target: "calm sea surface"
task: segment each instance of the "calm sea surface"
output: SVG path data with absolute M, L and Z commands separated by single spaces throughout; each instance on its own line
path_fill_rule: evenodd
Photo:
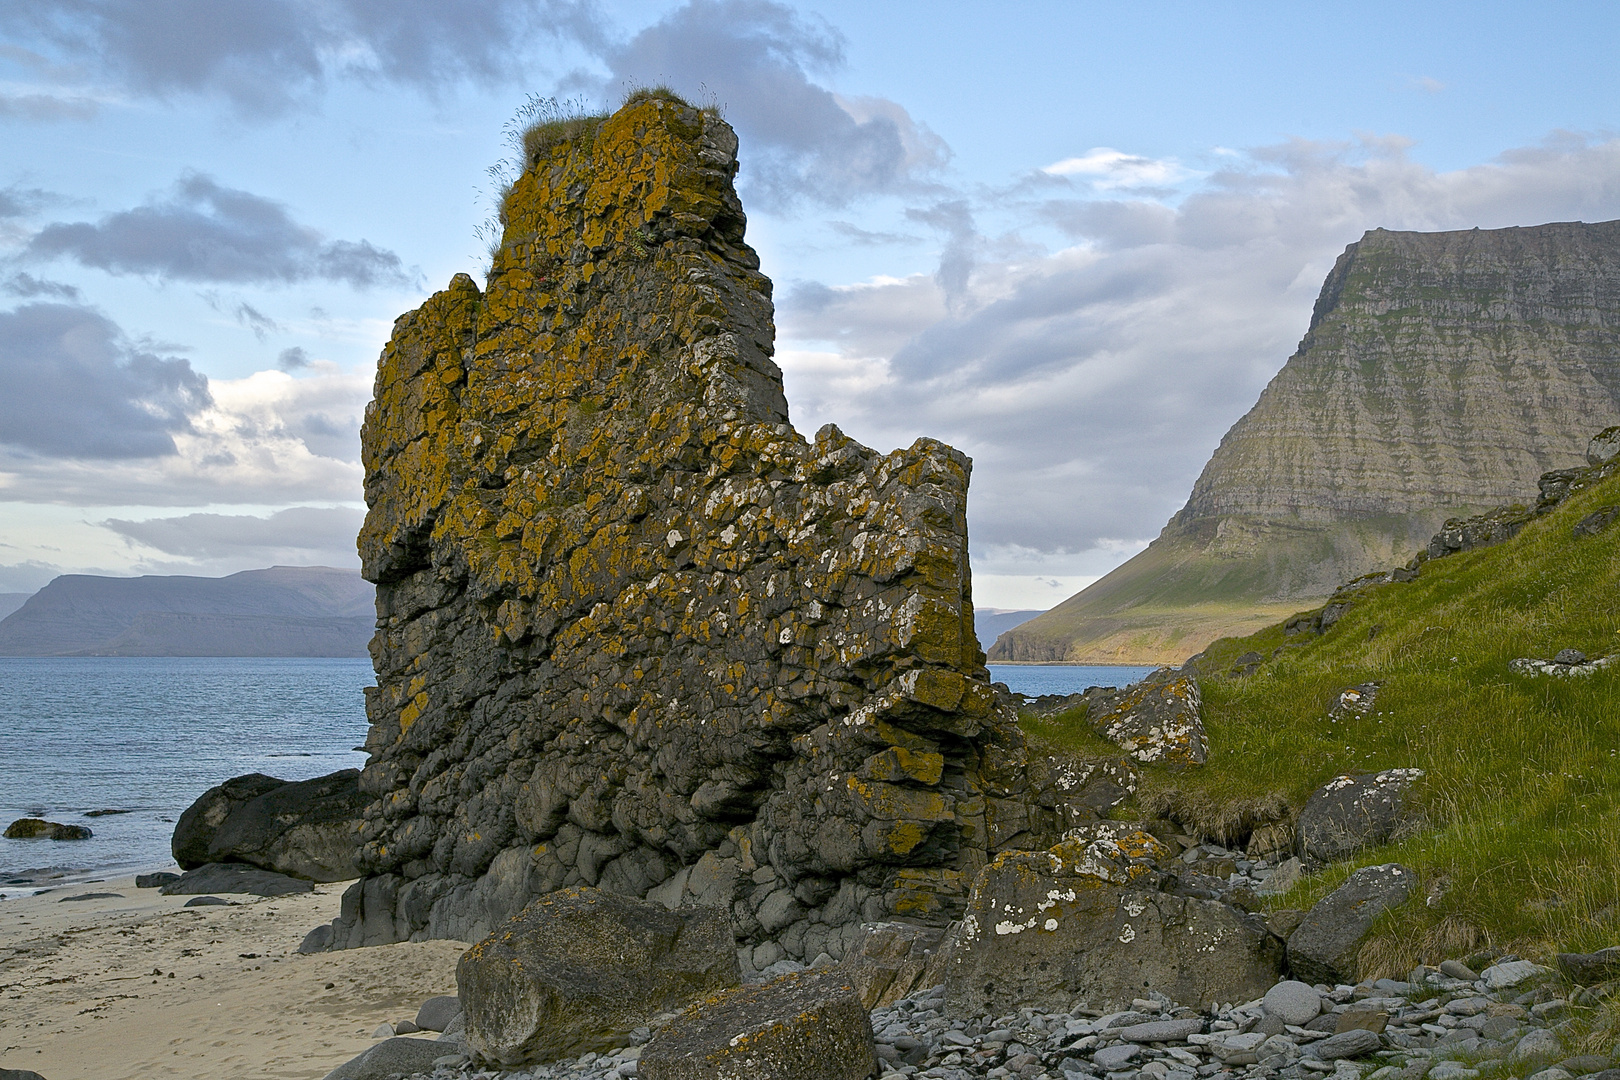
M 3 882 L 24 872 L 55 867 L 71 882 L 169 865 L 174 820 L 205 790 L 233 776 L 257 771 L 294 781 L 364 764 L 364 754 L 354 750 L 366 733 L 362 688 L 374 682 L 367 659 L 193 658 L 0 658 L 0 828 L 21 816 L 36 816 L 92 828 L 93 838 L 77 842 L 0 840 L 0 896 L 35 891 L 20 884 L 7 887 Z M 1074 693 L 1093 685 L 1124 685 L 1152 671 L 1147 667 L 990 665 L 992 677 L 1025 694 Z M 86 817 L 100 809 L 125 810 L 124 814 Z
M 362 688 L 375 680 L 366 658 L 0 658 L 0 829 L 18 817 L 33 816 L 90 827 L 95 835 L 86 841 L 0 840 L 0 883 L 22 871 L 53 867 L 68 871 L 70 881 L 169 865 L 174 819 L 206 789 L 234 776 L 257 771 L 294 781 L 364 764 L 365 754 L 354 751 L 366 734 Z M 125 814 L 86 818 L 87 811 L 123 809 Z
M 989 664 L 992 680 L 1005 683 L 1011 690 L 1030 696 L 1079 693 L 1092 686 L 1118 687 L 1135 682 L 1155 670 L 1152 666 L 1098 666 L 1053 664 L 1049 665 L 1013 665 Z

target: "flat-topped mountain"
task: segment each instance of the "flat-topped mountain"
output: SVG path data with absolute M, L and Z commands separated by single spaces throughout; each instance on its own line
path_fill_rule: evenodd
M 0 656 L 122 655 L 127 656 L 363 656 L 374 625 L 374 588 L 355 571 L 326 567 L 274 567 L 217 578 L 157 575 L 127 578 L 67 574 L 55 579 L 0 622 Z
M 1345 251 L 1329 274 L 1299 349 L 1224 438 L 1198 479 L 1186 504 L 1148 549 L 1055 609 L 1004 634 L 990 651 L 992 660 L 1176 661 L 1221 635 L 1251 632 L 1371 569 L 1403 562 L 1449 517 L 1471 514 L 1501 503 L 1533 499 L 1541 472 L 1580 463 L 1589 433 L 1620 421 L 1620 221 L 1436 233 L 1371 231 Z

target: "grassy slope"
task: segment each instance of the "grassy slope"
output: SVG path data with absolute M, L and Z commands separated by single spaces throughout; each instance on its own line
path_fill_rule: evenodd
M 1620 666 L 1580 680 L 1509 675 L 1508 661 L 1575 647 L 1595 656 L 1620 651 L 1620 525 L 1592 538 L 1570 539 L 1572 523 L 1598 506 L 1620 502 L 1620 477 L 1578 495 L 1508 544 L 1428 563 L 1417 581 L 1369 588 L 1343 619 L 1321 638 L 1285 638 L 1279 626 L 1210 646 L 1203 672 L 1225 672 L 1239 653 L 1282 651 L 1249 677 L 1202 676 L 1211 760 L 1201 771 L 1150 776 L 1140 797 L 1147 804 L 1177 801 L 1214 822 L 1223 808 L 1279 796 L 1297 811 L 1312 790 L 1338 773 L 1417 765 L 1428 772 L 1413 792 L 1431 826 L 1420 834 L 1328 869 L 1286 899 L 1286 907 L 1308 906 L 1357 866 L 1396 860 L 1417 868 L 1436 896 L 1386 916 L 1364 959 L 1390 974 L 1485 944 L 1533 955 L 1601 947 L 1620 941 Z M 1385 681 L 1375 715 L 1337 724 L 1326 721 L 1328 706 L 1341 688 L 1370 679 Z M 1095 739 L 1071 723 L 1031 725 L 1031 733 L 1087 753 L 1102 749 Z
M 1212 542 L 1209 536 L 1166 535 L 1098 581 L 1056 607 L 1002 635 L 989 652 L 992 661 L 1140 664 L 1178 664 L 1220 637 L 1252 633 L 1330 594 L 1339 583 L 1372 569 L 1400 564 L 1438 528 L 1445 514 L 1433 512 L 1311 527 L 1255 522 L 1240 536 Z M 1281 590 L 1301 600 L 1267 600 Z

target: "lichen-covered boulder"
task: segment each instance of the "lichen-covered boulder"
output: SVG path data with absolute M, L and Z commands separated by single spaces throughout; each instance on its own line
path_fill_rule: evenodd
M 1004 852 L 981 872 L 944 966 L 947 1006 L 955 1015 L 1001 1015 L 1025 1006 L 1068 1007 L 1081 1003 L 1104 1011 L 1127 1008 L 1149 988 L 1188 1005 L 1255 999 L 1277 981 L 1283 947 L 1257 917 L 1221 901 L 1179 896 L 1159 891 L 1154 861 L 1169 852 L 1147 833 L 1137 832 L 1111 839 L 1065 841 L 1045 852 Z
M 1201 765 L 1208 759 L 1207 740 L 1201 718 L 1201 698 L 1196 679 L 1191 673 L 1162 669 L 1142 681 L 1112 693 L 1104 692 L 1088 704 L 1087 720 L 1098 733 L 1121 747 L 1135 760 L 1145 763 L 1178 766 Z
M 235 778 L 209 790 L 181 815 L 171 844 L 177 860 L 185 870 L 208 863 L 239 862 L 324 883 L 359 877 L 360 825 L 362 814 L 372 797 L 360 791 L 358 770 L 349 769 L 304 781 L 289 782 L 258 774 Z
M 629 1033 L 658 1014 L 688 1007 L 693 1001 L 739 983 L 740 973 L 730 925 L 724 912 L 710 907 L 677 910 L 592 889 L 559 890 L 534 902 L 464 954 L 456 970 L 466 1043 L 479 1058 L 505 1066 L 571 1057 L 624 1045 Z
M 567 886 L 727 906 L 745 944 L 778 943 L 792 957 L 839 956 L 863 923 L 894 917 L 944 924 L 961 910 L 974 874 L 998 848 L 1056 840 L 1052 795 L 1033 798 L 1015 714 L 995 698 L 973 628 L 965 510 L 970 461 L 929 438 L 883 455 L 826 426 L 809 442 L 792 428 L 773 351 L 771 287 L 744 239 L 744 214 L 733 189 L 737 138 L 718 115 L 652 96 L 534 152 L 501 208 L 505 229 L 484 289 L 464 274 L 398 322 L 381 359 L 361 438 L 369 512 L 358 542 L 365 576 L 377 584 L 376 689 L 369 694 L 363 870 L 330 940 L 335 948 L 427 936 L 477 940 L 534 897 Z
M 1386 842 L 1415 827 L 1415 818 L 1406 798 L 1409 787 L 1424 775 L 1420 768 L 1387 769 L 1376 773 L 1335 777 L 1311 795 L 1296 822 L 1296 849 L 1300 857 L 1325 862 L 1344 858 L 1366 847 Z
M 842 972 L 821 971 L 789 974 L 768 982 L 731 990 L 699 1003 L 655 1034 L 639 1058 L 637 1076 L 645 1080 L 865 1080 L 876 1072 L 877 1061 L 869 1016 L 855 987 Z
M 1358 978 L 1358 952 L 1375 919 L 1385 911 L 1402 904 L 1416 891 L 1420 880 L 1413 870 L 1396 863 L 1361 868 L 1353 873 L 1345 883 L 1317 903 L 1288 938 L 1286 960 L 1293 977 L 1308 983 L 1354 983 Z

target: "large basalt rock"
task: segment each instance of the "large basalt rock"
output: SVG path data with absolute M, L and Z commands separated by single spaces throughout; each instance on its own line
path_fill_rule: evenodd
M 852 983 L 838 971 L 788 974 L 770 982 L 738 988 L 697 1004 L 659 1031 L 645 1047 L 638 1063 L 637 1076 L 646 1080 L 865 1080 L 876 1072 L 877 1061 L 869 1015 Z
M 219 860 L 211 857 L 210 844 L 218 830 L 233 812 L 255 799 L 286 785 L 288 781 L 258 773 L 231 778 L 204 792 L 180 815 L 171 838 L 171 851 L 177 863 L 185 870 Z
M 503 205 L 505 233 L 483 291 L 466 275 L 399 320 L 381 359 L 362 438 L 369 512 L 359 542 L 365 576 L 378 584 L 377 689 L 370 695 L 364 869 L 331 939 L 335 947 L 424 936 L 477 939 L 533 898 L 568 885 L 728 906 L 745 943 L 780 942 L 790 956 L 839 955 L 863 923 L 894 916 L 943 924 L 961 909 L 974 873 L 1000 846 L 1056 840 L 1055 794 L 1031 791 L 1015 715 L 996 701 L 973 629 L 966 536 L 967 458 L 932 439 L 882 455 L 825 426 L 810 443 L 791 427 L 773 352 L 770 284 L 743 238 L 744 214 L 733 191 L 737 138 L 715 114 L 649 98 L 536 153 Z
M 1344 858 L 1368 846 L 1387 842 L 1414 828 L 1416 820 L 1407 800 L 1407 791 L 1424 773 L 1420 768 L 1388 769 L 1377 773 L 1336 776 L 1311 795 L 1296 822 L 1296 849 L 1300 857 L 1325 862 Z
M 1081 1003 L 1105 1011 L 1127 1008 L 1149 988 L 1187 1004 L 1255 999 L 1278 980 L 1283 946 L 1257 917 L 1221 901 L 1161 893 L 1154 860 L 1168 852 L 1148 834 L 1137 832 L 1112 840 L 1066 841 L 1045 852 L 1008 852 L 982 870 L 944 966 L 947 1006 L 955 1015 L 1001 1015 L 1025 1006 Z
M 1345 883 L 1314 905 L 1288 939 L 1286 959 L 1292 976 L 1308 983 L 1355 983 L 1358 978 L 1358 952 L 1375 919 L 1385 911 L 1405 903 L 1419 886 L 1418 874 L 1406 867 L 1394 863 L 1360 868 Z
M 629 1033 L 658 1014 L 685 1008 L 697 999 L 740 983 L 740 970 L 726 913 L 709 907 L 676 910 L 591 889 L 565 889 L 537 900 L 463 955 L 456 971 L 466 1044 L 482 1059 L 506 1066 L 571 1057 L 624 1045 Z
M 176 861 L 186 870 L 208 863 L 239 862 L 320 882 L 347 880 L 359 877 L 360 818 L 371 797 L 360 790 L 358 770 L 350 769 L 305 781 L 290 782 L 260 774 L 237 777 L 207 791 L 180 816 L 171 844 Z

